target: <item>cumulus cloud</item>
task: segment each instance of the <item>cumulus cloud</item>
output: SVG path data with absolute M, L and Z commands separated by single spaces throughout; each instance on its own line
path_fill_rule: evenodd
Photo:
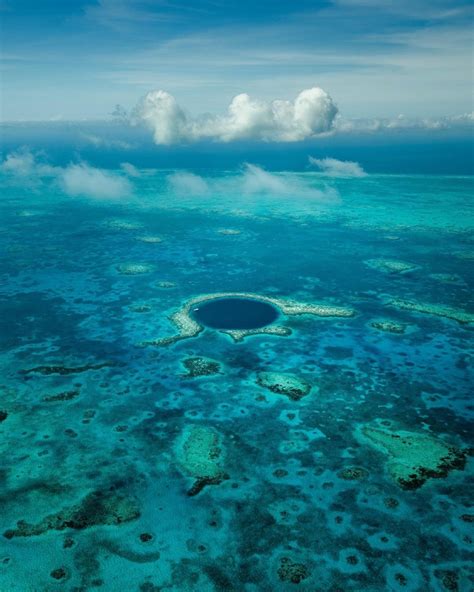
M 318 168 L 327 175 L 333 177 L 365 177 L 367 174 L 358 162 L 350 161 L 343 161 L 332 158 L 317 159 L 310 156 L 309 159 L 310 164 Z
M 301 91 L 294 101 L 276 100 L 269 102 L 253 99 L 247 93 L 239 94 L 233 98 L 225 115 L 208 115 L 192 118 L 180 107 L 174 96 L 162 90 L 151 91 L 140 101 L 133 113 L 132 121 L 145 123 L 152 131 L 155 142 L 164 145 L 208 139 L 225 142 L 248 139 L 278 142 L 293 142 L 331 132 L 338 110 L 330 95 L 321 88 L 314 87 Z
M 128 179 L 118 176 L 110 172 L 98 169 L 85 164 L 72 164 L 61 171 L 59 178 L 62 187 L 67 194 L 73 196 L 80 196 L 110 199 L 120 198 L 129 195 L 132 191 L 131 185 Z
M 76 164 L 71 164 L 65 167 L 52 166 L 48 164 L 41 158 L 41 154 L 37 154 L 25 149 L 8 154 L 0 165 L 0 172 L 11 177 L 16 181 L 34 188 L 40 186 L 47 180 L 59 186 L 67 195 L 109 199 L 126 197 L 132 193 L 132 186 L 128 178 L 112 172 L 95 168 L 84 163 Z M 130 169 L 127 173 L 131 176 Z

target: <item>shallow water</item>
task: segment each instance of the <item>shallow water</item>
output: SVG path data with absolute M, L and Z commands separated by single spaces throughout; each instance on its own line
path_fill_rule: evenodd
M 127 203 L 74 200 L 46 182 L 28 188 L 10 180 L 1 204 L 0 261 L 1 468 L 0 473 L 0 591 L 19 592 L 64 590 L 197 591 L 432 591 L 472 590 L 472 461 L 466 451 L 472 445 L 472 325 L 464 315 L 473 312 L 472 180 L 467 177 L 374 176 L 336 180 L 308 173 L 275 175 L 283 184 L 257 188 L 239 173 L 212 173 L 206 179 L 206 190 L 196 195 L 170 184 L 168 173 L 147 171 L 137 181 L 136 197 Z M 291 329 L 291 336 L 251 335 L 241 341 L 209 328 L 190 338 L 162 347 L 143 344 L 177 332 L 169 317 L 194 296 L 225 292 L 247 293 L 351 308 L 356 314 L 346 317 L 280 316 L 277 322 Z M 409 454 L 377 446 L 361 433 L 425 435 L 423 460 L 428 467 L 438 444 L 446 443 L 465 459 L 445 472 L 424 470 L 424 483 L 402 488 L 395 476 Z M 284 391 L 283 377 L 273 389 L 266 388 L 262 372 L 288 376 L 310 387 L 309 392 Z M 398 301 L 414 303 L 416 308 L 399 307 Z M 203 357 L 198 366 L 184 362 Z

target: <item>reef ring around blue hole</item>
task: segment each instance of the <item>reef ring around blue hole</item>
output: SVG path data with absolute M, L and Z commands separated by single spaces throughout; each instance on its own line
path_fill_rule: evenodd
M 237 297 L 224 297 L 204 301 L 192 309 L 191 315 L 200 325 L 214 329 L 227 330 L 246 330 L 262 328 L 271 324 L 278 318 L 279 314 L 278 310 L 272 305 L 266 302 L 251 298 Z

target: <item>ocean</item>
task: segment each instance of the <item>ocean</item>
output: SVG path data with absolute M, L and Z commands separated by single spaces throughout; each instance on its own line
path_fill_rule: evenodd
M 18 176 L 2 173 L 0 287 L 0 592 L 171 591 L 437 592 L 472 590 L 472 359 L 474 233 L 473 178 L 467 174 L 469 157 L 454 164 L 455 151 L 436 149 L 438 167 L 426 154 L 417 171 L 413 144 L 396 163 L 388 148 L 380 164 L 373 144 L 364 176 L 340 177 L 316 172 L 291 148 L 269 167 L 270 155 L 211 153 L 195 168 L 188 153 L 178 165 L 133 154 L 128 159 L 136 168 L 108 170 L 133 188 L 124 200 L 67 194 L 63 185 L 42 170 Z M 235 326 L 228 320 L 233 298 L 241 304 Z M 199 317 L 199 307 L 220 302 L 222 311 L 209 309 Z M 269 314 L 259 327 L 257 304 Z M 355 153 L 335 149 L 338 158 Z M 216 329 L 205 323 L 214 313 Z

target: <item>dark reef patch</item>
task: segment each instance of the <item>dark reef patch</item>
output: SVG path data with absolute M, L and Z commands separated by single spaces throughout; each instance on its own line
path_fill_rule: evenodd
M 55 394 L 47 395 L 42 398 L 42 402 L 59 402 L 68 401 L 73 399 L 79 396 L 80 391 L 76 390 L 72 390 L 70 391 L 66 391 Z
M 190 357 L 185 359 L 181 362 L 187 371 L 186 378 L 193 378 L 214 375 L 219 373 L 221 367 L 220 363 L 213 359 L 202 357 Z
M 118 525 L 136 519 L 140 516 L 140 511 L 135 500 L 114 493 L 97 491 L 87 495 L 79 504 L 67 507 L 57 513 L 47 516 L 34 525 L 22 520 L 18 521 L 16 529 L 11 529 L 4 532 L 4 537 L 10 539 L 17 537 L 27 537 L 40 535 L 51 530 L 61 531 L 67 529 L 81 530 L 99 525 Z
M 92 370 L 98 370 L 107 367 L 115 366 L 116 364 L 112 362 L 104 362 L 97 364 L 90 364 L 74 367 L 70 367 L 59 365 L 50 366 L 48 365 L 39 366 L 28 369 L 20 370 L 19 373 L 23 375 L 35 374 L 48 375 L 59 374 L 57 375 L 65 376 L 77 374 Z
M 277 571 L 279 579 L 284 582 L 289 582 L 293 584 L 298 584 L 309 577 L 311 575 L 309 570 L 305 564 L 292 561 L 289 557 L 283 557 L 280 561 L 280 565 Z
M 338 477 L 345 480 L 360 480 L 366 478 L 368 475 L 368 471 L 363 468 L 359 467 L 346 467 L 337 473 Z
M 283 395 L 294 401 L 298 401 L 302 398 L 310 393 L 311 389 L 311 385 L 302 378 L 292 374 L 287 373 L 267 372 L 260 372 L 257 376 L 257 384 L 262 387 L 267 389 L 274 393 Z

